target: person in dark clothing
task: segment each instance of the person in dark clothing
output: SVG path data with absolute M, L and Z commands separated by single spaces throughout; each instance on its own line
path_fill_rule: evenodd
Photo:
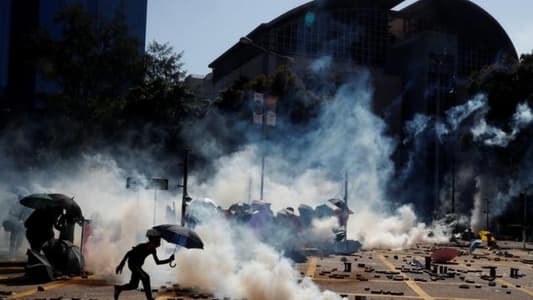
M 75 225 L 78 224 L 83 227 L 83 216 L 81 215 L 81 211 L 71 210 L 73 209 L 67 209 L 65 213 L 61 215 L 57 222 L 56 221 L 55 228 L 60 232 L 59 239 L 62 240 L 69 241 L 74 244 L 74 237 Z
M 24 224 L 26 228 L 26 236 L 30 245 L 31 249 L 37 252 L 40 252 L 43 244 L 54 237 L 54 233 L 53 229 L 56 222 L 63 212 L 62 208 L 52 207 L 54 208 L 49 208 L 35 209 L 27 219 Z
M 117 300 L 121 292 L 127 290 L 132 290 L 137 288 L 139 284 L 139 281 L 142 281 L 146 297 L 149 300 L 153 300 L 151 292 L 150 279 L 149 275 L 142 269 L 142 265 L 144 264 L 145 258 L 151 254 L 157 265 L 171 263 L 174 259 L 174 255 L 171 255 L 167 260 L 161 260 L 157 257 L 156 250 L 160 245 L 161 240 L 160 233 L 154 229 L 149 229 L 147 233 L 148 242 L 139 244 L 128 251 L 120 263 L 116 268 L 116 274 L 120 274 L 127 259 L 128 262 L 128 267 L 131 272 L 131 278 L 129 283 L 122 285 L 114 285 L 114 299 Z
M 32 209 L 23 206 L 18 202 L 23 196 L 23 192 L 20 192 L 20 189 L 17 189 L 17 198 L 16 202 L 12 203 L 6 220 L 2 224 L 6 232 L 8 232 L 10 236 L 9 243 L 9 255 L 11 258 L 15 257 L 23 241 L 24 237 L 24 223 L 31 213 Z

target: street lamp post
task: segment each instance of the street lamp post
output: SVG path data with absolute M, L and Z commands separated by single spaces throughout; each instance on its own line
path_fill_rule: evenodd
M 270 54 L 284 59 L 291 63 L 295 61 L 293 57 L 286 56 L 266 48 L 258 44 L 251 39 L 247 37 L 242 37 L 239 39 L 239 43 L 253 47 L 260 50 L 264 53 L 264 74 L 267 78 L 269 76 L 270 64 Z M 261 157 L 261 164 L 260 187 L 260 200 L 263 200 L 264 190 L 264 171 L 265 167 L 266 145 L 266 132 L 265 103 L 265 99 L 263 94 L 263 102 L 261 112 L 262 116 L 261 117 L 262 144 Z
M 184 159 L 182 164 L 183 170 L 183 180 L 182 185 L 179 186 L 182 187 L 182 198 L 181 215 L 180 224 L 185 227 L 185 215 L 188 203 L 190 200 L 187 189 L 188 180 L 188 176 L 189 154 L 189 150 L 187 147 L 184 152 Z

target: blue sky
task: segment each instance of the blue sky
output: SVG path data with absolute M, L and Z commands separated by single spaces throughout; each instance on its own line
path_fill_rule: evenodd
M 308 0 L 148 0 L 148 9 L 147 41 L 156 40 L 160 42 L 167 42 L 178 51 L 184 51 L 183 61 L 188 74 L 206 74 L 210 71 L 208 64 L 261 23 L 269 21 L 288 10 L 310 1 Z M 533 0 L 471 0 L 487 11 L 500 22 L 511 38 L 519 53 L 530 53 L 533 49 Z M 416 1 L 407 0 L 402 6 Z

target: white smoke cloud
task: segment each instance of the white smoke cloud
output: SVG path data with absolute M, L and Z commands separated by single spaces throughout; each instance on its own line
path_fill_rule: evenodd
M 487 102 L 486 95 L 479 94 L 474 96 L 475 97 L 464 104 L 453 107 L 446 112 L 446 119 L 451 131 L 455 131 L 463 121 L 469 117 L 473 113 L 481 109 L 486 108 Z
M 291 262 L 270 247 L 258 241 L 250 230 L 232 225 L 223 219 L 214 217 L 207 222 L 197 227 L 196 231 L 202 238 L 204 242 L 204 250 L 182 250 L 177 253 L 176 258 L 177 281 L 183 286 L 191 286 L 204 291 L 212 293 L 217 297 L 245 298 L 257 300 L 328 299 L 341 299 L 336 294 L 327 291 L 322 292 L 308 279 L 304 279 L 300 282 L 301 276 L 292 266 Z
M 337 217 L 329 217 L 331 218 L 314 219 L 312 223 L 312 228 L 308 234 L 319 241 L 332 242 L 335 237 L 333 234 L 333 230 L 339 226 Z
M 511 129 L 510 132 L 505 132 L 504 130 L 488 124 L 484 118 L 480 119 L 478 123 L 470 130 L 475 140 L 489 146 L 495 146 L 504 148 L 508 146 L 511 142 L 515 140 L 518 135 L 522 130 L 530 125 L 533 120 L 533 113 L 527 103 L 517 104 L 515 112 L 512 117 L 510 124 Z
M 406 122 L 405 128 L 406 134 L 408 137 L 402 142 L 405 144 L 411 139 L 415 138 L 426 129 L 431 119 L 430 117 L 422 114 L 415 114 L 415 115 L 412 120 Z
M 348 236 L 356 239 L 360 241 L 365 249 L 403 249 L 411 247 L 418 243 L 424 242 L 431 243 L 443 243 L 449 241 L 449 234 L 448 230 L 445 226 L 437 225 L 428 226 L 425 224 L 417 221 L 417 218 L 411 206 L 405 205 L 397 209 L 395 213 L 391 215 L 380 213 L 366 209 L 360 210 L 350 219 L 348 227 Z
M 528 126 L 533 120 L 533 114 L 531 109 L 527 103 L 522 103 L 517 105 L 516 111 L 513 115 L 513 119 L 512 117 L 513 122 L 517 128 L 521 128 L 522 129 Z
M 483 219 L 482 213 L 485 208 L 485 203 L 482 198 L 481 185 L 481 181 L 478 176 L 476 179 L 476 186 L 477 190 L 474 196 L 474 206 L 471 213 L 470 223 L 470 227 L 473 232 L 478 232 L 487 226 L 482 223 Z
M 356 212 L 349 222 L 349 236 L 361 240 L 365 248 L 407 248 L 420 241 L 437 242 L 445 240 L 443 230 L 419 223 L 411 207 L 405 206 L 391 214 L 386 189 L 393 179 L 394 167 L 391 157 L 397 142 L 386 135 L 386 123 L 371 111 L 372 93 L 369 73 L 361 72 L 340 89 L 322 110 L 315 129 L 298 138 L 305 142 L 294 149 L 271 146 L 266 156 L 265 179 L 265 200 L 271 202 L 274 210 L 301 204 L 316 205 L 341 194 L 342 175 L 348 171 L 350 205 Z M 232 226 L 223 220 L 214 219 L 196 228 L 205 243 L 205 250 L 181 250 L 177 256 L 177 279 L 182 285 L 196 287 L 218 295 L 252 299 L 339 299 L 334 293 L 320 291 L 313 283 L 305 279 L 299 284 L 300 277 L 289 261 L 272 248 L 258 241 L 249 230 Z M 77 167 L 47 170 L 33 179 L 32 192 L 59 192 L 74 196 L 86 216 L 95 219 L 93 236 L 88 241 L 87 264 L 95 274 L 114 280 L 125 278 L 113 275 L 114 269 L 126 251 L 142 240 L 145 230 L 151 226 L 153 191 L 125 191 L 125 177 L 134 175 L 120 168 L 112 158 L 100 155 L 84 157 Z M 214 172 L 204 182 L 197 176 L 191 175 L 189 189 L 195 198 L 209 197 L 225 208 L 235 202 L 248 200 L 248 185 L 251 177 L 254 184 L 251 195 L 258 195 L 260 157 L 257 145 L 248 145 L 235 153 L 222 157 L 214 163 Z M 315 222 L 311 233 L 326 240 L 331 238 L 332 219 Z M 172 195 L 160 193 L 155 223 L 168 223 L 163 214 L 164 206 L 172 201 Z M 147 263 L 147 268 L 163 276 L 167 274 Z
M 251 178 L 252 186 L 251 192 L 253 200 L 259 200 L 260 164 L 260 155 L 257 147 L 251 145 L 236 153 L 221 158 L 214 163 L 216 172 L 207 182 L 201 182 L 195 177 L 191 177 L 191 192 L 195 198 L 208 197 L 213 198 L 217 204 L 225 208 L 236 202 L 248 202 L 248 195 Z M 264 192 L 266 201 L 271 203 L 273 209 L 277 211 L 290 206 L 295 207 L 302 203 L 310 205 L 317 205 L 323 202 L 331 195 L 336 194 L 339 189 L 339 184 L 327 178 L 324 170 L 316 169 L 308 169 L 295 176 L 288 176 L 291 167 L 288 162 L 276 156 L 266 156 Z
M 507 133 L 501 129 L 491 125 L 487 124 L 486 120 L 482 119 L 476 125 L 472 127 L 471 132 L 473 136 L 475 141 L 480 141 L 488 146 L 492 146 L 507 147 L 510 142 L 514 140 L 515 136 L 514 130 L 512 133 Z
M 138 243 L 145 241 L 144 235 L 147 229 L 151 227 L 154 210 L 154 191 L 141 188 L 137 191 L 126 190 L 126 176 L 137 176 L 143 186 L 148 181 L 135 173 L 130 173 L 119 167 L 114 159 L 108 156 L 98 155 L 85 155 L 75 162 L 70 162 L 68 169 L 62 167 L 58 170 L 53 168 L 34 173 L 29 182 L 27 193 L 61 193 L 73 197 L 81 208 L 85 218 L 91 220 L 92 232 L 87 241 L 84 254 L 87 270 L 112 281 L 125 280 L 129 274 L 115 275 L 115 268 L 126 252 Z M 168 193 L 161 191 L 158 196 L 157 206 L 155 211 L 156 223 L 168 223 L 165 213 L 165 207 L 172 202 L 173 196 Z M 80 246 L 81 238 L 81 229 L 77 226 L 74 243 Z M 148 264 L 148 270 L 155 270 L 153 265 Z
M 313 72 L 318 73 L 322 73 L 327 72 L 330 67 L 333 60 L 331 56 L 324 56 L 318 59 L 317 59 L 310 64 L 310 68 Z

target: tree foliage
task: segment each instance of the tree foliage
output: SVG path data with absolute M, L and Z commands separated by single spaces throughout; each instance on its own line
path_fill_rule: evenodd
M 197 112 L 201 107 L 200 103 L 186 88 L 183 83 L 185 73 L 181 53 L 176 53 L 170 45 L 154 42 L 150 43 L 145 52 L 140 47 L 140 43 L 129 35 L 123 17 L 118 15 L 110 19 L 98 19 L 86 13 L 81 6 L 74 5 L 69 7 L 55 18 L 57 27 L 62 29 L 61 35 L 54 36 L 43 29 L 34 39 L 34 61 L 40 76 L 50 88 L 41 98 L 47 100 L 47 106 L 37 113 L 39 126 L 27 126 L 33 128 L 42 128 L 38 134 L 30 134 L 28 147 L 35 155 L 37 161 L 60 155 L 76 154 L 88 148 L 120 144 L 143 148 L 158 143 L 156 149 L 163 151 L 179 150 L 180 142 L 177 134 L 187 121 L 197 116 Z M 22 124 L 13 120 L 12 124 Z
M 285 125 L 304 125 L 311 121 L 318 112 L 321 103 L 320 98 L 313 94 L 292 70 L 286 66 L 279 66 L 272 75 L 268 76 L 261 75 L 251 80 L 247 78 L 243 77 L 238 80 L 228 89 L 222 92 L 215 105 L 220 110 L 235 113 L 240 115 L 242 119 L 251 119 L 251 106 L 249 96 L 251 92 L 257 92 L 278 97 L 277 107 L 276 111 L 279 119 L 287 123 Z
M 194 115 L 196 110 L 199 109 L 197 102 L 191 93 L 187 91 L 183 83 L 185 72 L 181 61 L 182 53 L 175 53 L 172 47 L 167 44 L 161 44 L 153 41 L 148 47 L 147 51 L 144 58 L 144 81 L 138 86 L 134 88 L 128 97 L 125 113 L 130 120 L 136 120 L 140 122 L 149 122 L 161 125 L 177 125 L 188 117 Z
M 523 54 L 518 63 L 511 65 L 492 65 L 482 70 L 473 76 L 472 81 L 469 88 L 471 93 L 475 93 L 482 92 L 488 95 L 489 106 L 492 108 L 488 113 L 487 117 L 488 121 L 494 122 L 504 126 L 511 117 L 515 110 L 517 104 L 527 102 L 531 105 L 533 104 L 533 68 L 533 54 Z

